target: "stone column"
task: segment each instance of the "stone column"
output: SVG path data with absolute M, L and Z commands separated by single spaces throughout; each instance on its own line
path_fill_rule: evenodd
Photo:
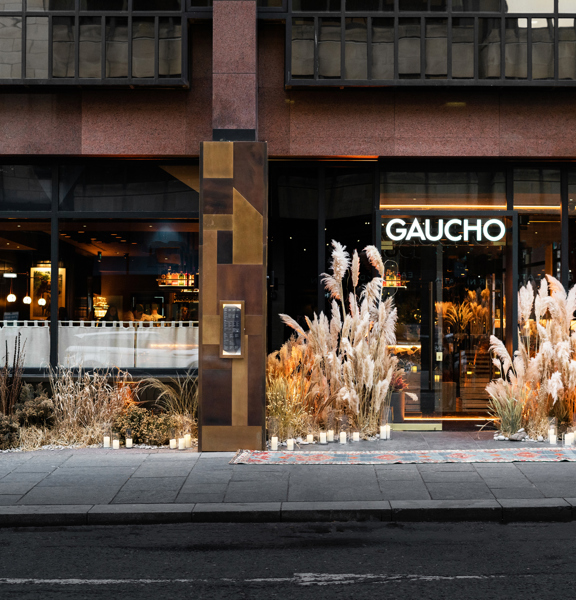
M 257 9 L 255 0 L 214 0 L 213 13 L 213 141 L 257 141 Z

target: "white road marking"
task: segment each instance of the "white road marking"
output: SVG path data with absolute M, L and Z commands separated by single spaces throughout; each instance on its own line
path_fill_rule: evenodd
M 289 583 L 301 586 L 347 585 L 357 583 L 383 583 L 458 580 L 488 580 L 507 577 L 503 575 L 467 575 L 445 576 L 406 574 L 393 575 L 375 574 L 334 574 L 296 573 L 293 577 L 279 578 L 262 578 L 240 579 L 229 578 L 209 579 L 184 578 L 166 579 L 50 579 L 28 578 L 0 578 L 0 585 L 43 585 L 66 586 L 84 586 L 169 584 L 226 583 L 240 584 L 253 583 L 266 584 Z

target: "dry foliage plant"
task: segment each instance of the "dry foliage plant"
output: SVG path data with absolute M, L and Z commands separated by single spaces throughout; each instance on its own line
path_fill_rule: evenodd
M 116 416 L 120 414 L 125 406 L 133 402 L 130 384 L 131 380 L 128 373 L 120 370 L 93 371 L 89 373 L 82 370 L 76 371 L 70 368 L 60 367 L 50 373 L 50 383 L 52 391 L 54 408 L 54 427 L 47 432 L 47 442 L 61 445 L 80 444 L 88 445 L 101 442 L 104 432 L 109 431 Z
M 322 312 L 311 320 L 306 317 L 307 330 L 286 314 L 279 315 L 284 323 L 295 330 L 298 338 L 290 341 L 290 357 L 294 355 L 293 346 L 301 347 L 297 354 L 303 358 L 297 369 L 290 371 L 306 379 L 308 386 L 300 397 L 306 412 L 315 416 L 317 420 L 323 419 L 330 408 L 349 415 L 363 436 L 373 435 L 377 432 L 382 413 L 390 405 L 391 383 L 401 372 L 398 361 L 388 348 L 396 342 L 395 330 L 397 315 L 392 298 L 382 300 L 384 265 L 377 247 L 367 246 L 363 252 L 377 274 L 369 283 L 359 289 L 360 258 L 356 249 L 352 257 L 340 243 L 333 241 L 331 274 L 322 273 L 324 284 L 332 299 L 330 319 Z M 288 348 L 284 348 L 269 360 L 268 369 L 282 369 L 269 364 L 288 355 Z
M 531 437 L 547 436 L 549 417 L 557 417 L 559 425 L 573 422 L 576 403 L 576 333 L 571 331 L 571 324 L 576 308 L 576 287 L 572 288 L 568 294 L 558 280 L 548 274 L 541 282 L 537 295 L 531 283 L 520 289 L 518 296 L 518 307 L 519 338 L 518 349 L 512 358 L 503 343 L 495 336 L 491 336 L 491 349 L 495 354 L 494 363 L 503 375 L 489 384 L 486 391 L 490 394 L 492 410 L 503 433 L 508 414 L 517 414 L 521 407 L 522 425 Z
M 0 371 L 0 412 L 6 415 L 12 415 L 15 405 L 19 399 L 22 386 L 22 375 L 25 353 L 25 343 L 21 345 L 21 336 L 19 332 L 14 343 L 14 348 L 12 365 L 9 364 L 8 342 L 6 341 L 4 365 Z
M 191 433 L 193 437 L 197 437 L 198 399 L 198 377 L 187 371 L 186 374 L 177 376 L 164 381 L 152 377 L 141 380 L 138 384 L 137 392 L 143 392 L 149 389 L 157 394 L 156 405 L 172 417 L 176 428 L 183 433 Z

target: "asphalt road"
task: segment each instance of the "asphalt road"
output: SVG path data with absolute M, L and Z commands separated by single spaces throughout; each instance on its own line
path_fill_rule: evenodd
M 459 599 L 572 598 L 576 581 L 576 522 L 551 524 L 539 523 L 502 525 L 489 523 L 425 524 L 318 523 L 308 524 L 190 524 L 182 525 L 0 530 L 0 598 L 46 600 L 59 599 L 156 600 L 181 598 L 243 600 L 350 598 L 359 599 Z

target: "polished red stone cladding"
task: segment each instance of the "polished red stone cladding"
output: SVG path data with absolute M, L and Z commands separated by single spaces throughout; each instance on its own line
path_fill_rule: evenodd
M 213 86 L 212 101 L 214 129 L 257 129 L 257 95 L 256 0 L 215 0 L 213 14 L 214 39 L 213 44 Z
M 284 26 L 260 23 L 258 34 L 258 117 L 259 139 L 269 143 L 269 156 L 328 156 L 473 157 L 570 158 L 576 156 L 576 89 L 379 89 L 315 89 L 285 90 L 284 85 Z M 190 90 L 117 90 L 65 89 L 47 92 L 0 91 L 0 155 L 164 156 L 198 156 L 200 142 L 212 139 L 213 89 L 219 87 L 220 102 L 214 109 L 222 128 L 250 128 L 252 122 L 242 100 L 242 86 L 249 89 L 254 82 L 251 75 L 240 73 L 229 79 L 226 74 L 213 86 L 213 48 L 212 24 L 196 24 L 191 27 L 192 82 Z

